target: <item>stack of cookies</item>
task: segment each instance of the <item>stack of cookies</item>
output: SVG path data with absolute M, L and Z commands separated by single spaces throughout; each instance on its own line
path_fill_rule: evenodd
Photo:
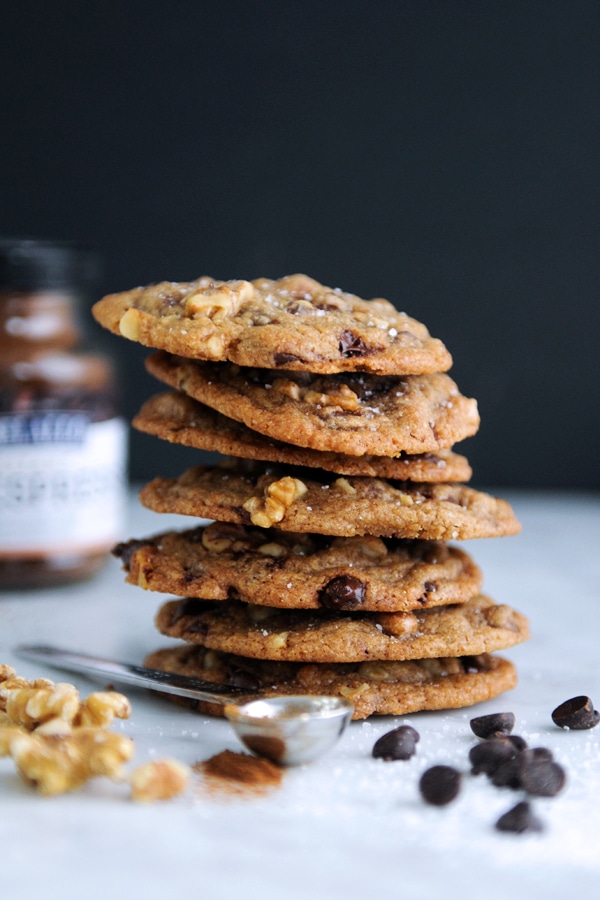
M 103 298 L 94 307 L 95 318 L 110 331 L 158 350 L 146 360 L 149 372 L 171 389 L 148 399 L 134 420 L 135 427 L 164 440 L 222 454 L 219 464 L 193 467 L 177 478 L 156 478 L 141 490 L 141 502 L 151 510 L 212 520 L 208 525 L 190 521 L 190 528 L 123 542 L 116 549 L 131 584 L 176 596 L 161 605 L 155 621 L 160 632 L 178 641 L 147 656 L 146 665 L 211 681 L 261 689 L 266 694 L 335 694 L 353 701 L 355 718 L 466 706 L 494 697 L 517 683 L 514 664 L 494 653 L 527 639 L 529 630 L 523 615 L 481 594 L 482 572 L 467 553 L 451 541 L 516 534 L 520 528 L 509 503 L 466 486 L 472 472 L 467 459 L 451 448 L 480 427 L 476 402 L 463 396 L 447 373 L 453 361 L 445 346 L 421 324 L 381 299 L 366 301 L 299 274 L 277 280 L 168 282 Z M 200 711 L 218 714 L 218 707 L 198 703 Z

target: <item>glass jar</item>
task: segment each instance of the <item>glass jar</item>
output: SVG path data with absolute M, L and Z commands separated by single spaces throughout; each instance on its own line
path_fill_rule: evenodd
M 84 288 L 89 285 L 95 262 L 93 255 L 75 244 L 32 240 L 0 239 L 0 589 L 52 586 L 91 577 L 103 564 L 111 547 L 122 536 L 126 474 L 126 426 L 117 409 L 116 382 L 111 361 L 106 357 L 81 351 L 82 334 L 78 320 L 78 308 Z

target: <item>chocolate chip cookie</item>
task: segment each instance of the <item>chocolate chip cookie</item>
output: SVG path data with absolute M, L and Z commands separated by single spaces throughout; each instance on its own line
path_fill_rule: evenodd
M 468 482 L 473 472 L 466 458 L 449 450 L 411 455 L 403 453 L 395 458 L 369 455 L 355 456 L 298 447 L 260 434 L 179 392 L 164 392 L 148 399 L 133 420 L 133 426 L 141 431 L 171 442 L 202 450 L 251 459 L 324 469 L 334 473 L 427 482 Z
M 114 551 L 127 573 L 127 581 L 148 590 L 220 601 L 235 597 L 256 605 L 293 609 L 322 609 L 356 611 L 402 611 L 463 602 L 479 592 L 482 582 L 482 572 L 465 551 L 441 542 L 405 541 L 367 536 L 346 538 L 287 533 L 216 522 L 208 526 L 180 532 L 169 531 L 144 540 L 131 540 L 118 545 Z
M 177 478 L 156 478 L 140 491 L 141 503 L 156 512 L 188 515 L 262 527 L 274 526 L 282 531 L 307 532 L 340 536 L 369 535 L 434 540 L 459 540 L 517 534 L 521 527 L 510 505 L 505 501 L 461 484 L 429 484 L 389 481 L 358 476 L 337 476 L 317 470 L 255 465 L 249 461 L 229 459 L 219 466 L 193 467 Z
M 170 600 L 161 607 L 156 618 L 157 629 L 163 634 L 211 649 L 257 659 L 326 663 L 419 659 L 438 657 L 474 655 L 505 649 L 529 638 L 528 624 L 525 618 L 505 604 L 499 605 L 486 596 L 479 595 L 462 604 L 403 612 L 373 613 L 324 610 L 284 610 L 232 601 L 218 602 L 194 599 Z
M 447 374 L 409 375 L 377 375 L 355 372 L 322 376 L 307 372 L 285 372 L 190 360 L 160 352 L 147 358 L 146 367 L 153 376 L 227 416 L 268 437 L 315 450 L 357 455 L 396 456 L 403 452 L 411 454 L 433 452 L 448 448 L 477 432 L 480 423 L 476 401 L 462 396 L 454 382 Z
M 373 714 L 402 715 L 424 710 L 436 710 L 465 707 L 491 699 L 517 685 L 516 670 L 510 661 L 492 654 L 474 656 L 395 661 L 367 661 L 356 663 L 309 664 L 255 660 L 185 644 L 171 648 L 164 648 L 148 655 L 145 660 L 145 666 L 198 678 L 219 684 L 227 683 L 260 690 L 265 696 L 307 694 L 343 696 L 354 704 L 353 719 L 363 719 Z M 175 698 L 171 694 L 168 699 L 180 704 L 190 706 L 203 713 L 222 716 L 223 708 L 214 704 Z
M 165 282 L 107 296 L 95 304 L 92 311 L 98 322 L 114 333 L 145 345 L 191 358 L 232 361 L 240 365 L 325 373 L 359 370 L 372 372 L 404 374 L 447 371 L 453 363 L 449 352 L 439 339 L 432 338 L 424 325 L 396 309 L 385 299 L 363 300 L 351 294 L 327 287 L 304 275 L 292 275 L 276 280 L 261 278 L 252 281 L 238 280 L 225 282 L 206 277 L 187 283 Z

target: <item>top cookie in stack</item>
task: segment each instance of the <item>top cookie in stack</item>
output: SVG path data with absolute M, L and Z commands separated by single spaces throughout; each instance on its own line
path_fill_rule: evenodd
M 218 467 L 197 466 L 175 479 L 156 478 L 142 490 L 141 501 L 153 510 L 214 519 L 213 525 L 122 544 L 116 549 L 132 583 L 187 598 L 163 605 L 156 620 L 161 631 L 186 643 L 148 657 L 151 665 L 213 680 L 252 683 L 271 693 L 339 693 L 355 701 L 355 717 L 466 705 L 491 697 L 515 684 L 514 667 L 490 652 L 522 641 L 529 635 L 522 615 L 479 594 L 483 576 L 468 555 L 445 541 L 514 534 L 520 527 L 508 503 L 465 486 L 472 473 L 467 459 L 453 451 L 453 445 L 478 431 L 477 402 L 462 396 L 447 372 L 453 362 L 446 348 L 419 323 L 381 299 L 366 301 L 299 274 L 278 280 L 218 282 L 206 277 L 187 284 L 164 283 L 103 298 L 94 308 L 95 318 L 111 331 L 159 350 L 146 361 L 152 375 L 176 390 L 150 398 L 133 421 L 137 428 L 167 440 L 227 455 Z

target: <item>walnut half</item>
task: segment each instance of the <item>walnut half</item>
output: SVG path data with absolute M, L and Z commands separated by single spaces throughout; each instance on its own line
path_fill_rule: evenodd
M 282 520 L 294 501 L 305 495 L 308 487 L 300 480 L 289 476 L 285 476 L 267 486 L 262 497 L 252 497 L 243 504 L 243 509 L 248 512 L 252 523 L 259 527 L 268 528 Z

